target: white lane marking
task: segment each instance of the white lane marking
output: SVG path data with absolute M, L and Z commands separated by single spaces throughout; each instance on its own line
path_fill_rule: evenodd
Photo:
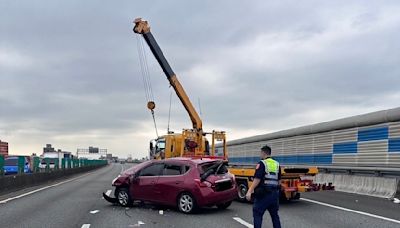
M 96 172 L 98 170 L 88 173 L 82 175 L 68 180 L 64 181 L 51 185 L 40 188 L 26 193 L 24 193 L 20 195 L 16 196 L 0 201 L 0 204 L 4 204 L 10 201 L 24 197 L 35 193 L 38 192 L 42 191 L 46 189 L 54 187 L 70 182 L 86 176 Z
M 84 224 L 80 227 L 83 228 L 88 228 L 92 225 L 90 224 Z
M 300 198 L 301 200 L 317 204 L 333 208 L 341 210 L 355 213 L 371 217 L 376 218 L 395 223 L 400 224 L 400 220 L 397 220 L 381 216 L 365 212 L 354 210 L 342 207 L 329 204 L 313 200 L 305 198 Z
M 105 195 L 110 196 L 110 195 L 112 191 L 113 190 L 107 190 L 105 194 Z
M 140 226 L 141 225 L 145 225 L 145 223 L 141 221 L 138 221 L 138 225 Z
M 94 210 L 89 212 L 92 214 L 95 214 L 99 212 L 99 210 Z
M 253 228 L 255 227 L 251 224 L 247 222 L 239 217 L 233 217 L 234 220 L 245 226 L 249 228 Z

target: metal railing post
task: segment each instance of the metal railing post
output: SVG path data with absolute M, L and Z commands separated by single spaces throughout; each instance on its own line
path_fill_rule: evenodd
M 22 174 L 24 173 L 25 161 L 25 157 L 23 156 L 18 156 L 18 174 Z
M 40 158 L 35 156 L 33 158 L 33 163 L 32 172 L 36 173 L 39 172 L 39 168 Z
M 56 158 L 54 160 L 54 168 L 55 170 L 59 170 L 59 160 L 60 159 Z
M 0 176 L 4 175 L 4 156 L 2 155 L 0 155 Z
M 46 158 L 44 159 L 46 164 L 45 169 L 46 172 L 49 172 L 50 170 L 50 163 L 49 158 Z

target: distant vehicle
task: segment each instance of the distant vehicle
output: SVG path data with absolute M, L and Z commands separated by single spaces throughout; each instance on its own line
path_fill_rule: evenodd
M 9 157 L 5 158 L 4 167 L 4 173 L 7 175 L 13 174 L 17 174 L 18 172 L 18 159 L 20 159 L 16 156 L 11 156 L 13 157 Z M 32 172 L 30 167 L 28 159 L 25 156 L 24 173 L 30 173 Z
M 234 175 L 228 172 L 226 162 L 222 160 L 186 158 L 179 157 L 165 160 L 153 160 L 144 162 L 129 169 L 124 172 L 112 181 L 112 185 L 116 187 L 115 192 L 115 199 L 103 193 L 104 198 L 108 201 L 114 203 L 118 203 L 122 206 L 128 206 L 132 204 L 134 200 L 144 201 L 171 206 L 175 206 L 183 213 L 193 213 L 197 208 L 216 205 L 219 209 L 224 209 L 228 208 L 237 196 L 237 190 Z
M 48 161 L 49 159 L 49 167 L 50 169 L 54 169 L 55 167 L 55 163 L 54 159 L 49 158 Z M 45 169 L 46 167 L 46 159 L 42 159 L 39 165 L 40 170 L 41 169 Z

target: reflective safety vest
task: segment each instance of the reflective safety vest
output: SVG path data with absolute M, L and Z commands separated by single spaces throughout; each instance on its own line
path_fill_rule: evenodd
M 273 189 L 278 188 L 279 184 L 279 162 L 276 161 L 271 158 L 266 158 L 268 159 L 262 160 L 265 168 L 265 172 L 264 185 L 266 188 L 271 188 Z

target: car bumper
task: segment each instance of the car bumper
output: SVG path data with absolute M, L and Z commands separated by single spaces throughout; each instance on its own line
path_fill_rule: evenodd
M 236 186 L 230 189 L 218 192 L 215 192 L 213 189 L 209 188 L 204 188 L 200 189 L 200 193 L 198 197 L 196 197 L 197 205 L 201 207 L 206 206 L 213 206 L 213 205 L 225 203 L 236 199 L 237 197 L 237 191 Z

